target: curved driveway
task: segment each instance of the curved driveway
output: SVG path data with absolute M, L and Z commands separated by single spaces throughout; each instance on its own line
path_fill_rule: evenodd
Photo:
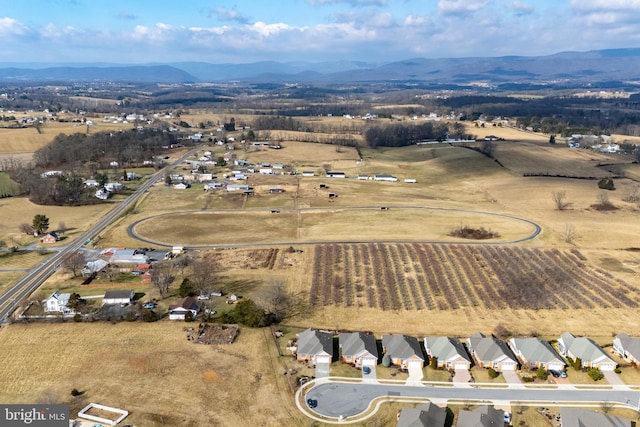
M 621 387 L 578 389 L 573 387 L 541 388 L 511 388 L 506 384 L 495 385 L 487 387 L 477 386 L 443 386 L 431 385 L 415 386 L 400 384 L 381 384 L 329 381 L 315 384 L 303 397 L 317 400 L 317 407 L 312 411 L 308 408 L 300 408 L 309 415 L 313 415 L 314 411 L 318 415 L 337 419 L 355 417 L 364 412 L 378 399 L 432 399 L 482 402 L 505 401 L 537 403 L 543 405 L 573 404 L 597 406 L 606 401 L 622 405 L 637 404 L 640 398 L 640 391 L 632 390 L 627 387 Z
M 483 244 L 496 245 L 517 243 L 535 239 L 541 232 L 541 226 L 531 220 L 510 215 L 483 211 L 476 211 L 452 208 L 431 207 L 417 206 L 387 206 L 391 209 L 413 209 L 477 214 L 498 217 L 523 222 L 533 227 L 533 232 L 529 235 L 515 240 L 495 242 L 481 241 L 474 240 L 469 242 L 459 241 L 425 241 L 425 243 Z M 271 210 L 266 208 L 262 210 L 195 210 L 179 211 L 156 215 L 141 219 L 128 226 L 127 231 L 130 236 L 151 245 L 171 247 L 172 243 L 157 241 L 139 235 L 135 230 L 136 226 L 140 223 L 160 217 L 192 212 L 193 213 L 251 213 L 268 212 Z M 190 248 L 194 248 L 198 249 L 246 246 L 280 246 L 308 244 L 313 245 L 327 243 L 368 243 L 372 240 L 362 241 L 353 241 L 348 241 L 331 242 L 327 241 L 310 241 L 304 242 L 296 241 L 280 242 L 258 243 L 236 243 L 204 245 L 193 245 L 185 244 Z M 369 210 L 380 210 L 380 206 L 360 206 L 362 207 L 324 208 L 291 208 L 287 209 L 279 208 L 278 211 L 330 211 Z M 398 243 L 407 241 L 405 240 L 377 240 L 377 242 Z

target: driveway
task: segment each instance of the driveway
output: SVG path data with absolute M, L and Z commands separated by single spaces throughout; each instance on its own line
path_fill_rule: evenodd
M 423 377 L 423 371 L 421 367 L 419 365 L 409 364 L 408 371 L 409 377 L 408 375 L 407 384 L 413 384 L 420 385 Z
M 328 363 L 323 363 L 321 362 L 316 364 L 315 373 L 315 377 L 318 378 L 325 378 L 329 377 L 330 368 L 330 364 Z
M 605 378 L 611 385 L 626 386 L 626 385 L 621 379 L 619 375 L 613 371 L 602 371 L 603 374 Z
M 362 375 L 363 381 L 371 383 L 372 382 L 377 382 L 377 378 L 376 367 L 375 365 L 371 366 L 368 366 L 371 370 L 369 374 L 365 374 L 362 370 Z
M 523 386 L 523 384 L 519 376 L 516 371 L 508 370 L 504 370 L 506 371 L 502 371 L 502 374 L 505 379 L 505 381 L 511 385 L 519 386 Z
M 471 379 L 471 375 L 469 370 L 467 369 L 455 369 L 455 373 L 453 377 L 453 382 L 456 383 L 463 383 L 467 384 L 470 383 Z

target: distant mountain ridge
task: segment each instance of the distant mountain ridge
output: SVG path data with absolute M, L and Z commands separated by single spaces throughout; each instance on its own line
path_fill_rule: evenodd
M 478 82 L 499 84 L 504 83 L 543 84 L 566 82 L 581 84 L 615 81 L 640 81 L 640 48 L 599 50 L 580 52 L 563 52 L 545 56 L 523 56 L 444 58 L 416 58 L 381 64 L 352 61 L 338 61 L 317 63 L 264 61 L 244 64 L 216 64 L 201 62 L 185 62 L 162 64 L 132 65 L 120 64 L 66 64 L 62 66 L 47 65 L 39 69 L 37 64 L 14 64 L 10 67 L 0 68 L 0 81 L 7 82 L 58 81 L 102 81 L 156 83 L 184 83 L 237 81 L 252 83 L 367 83 L 397 81 L 450 84 L 467 84 Z

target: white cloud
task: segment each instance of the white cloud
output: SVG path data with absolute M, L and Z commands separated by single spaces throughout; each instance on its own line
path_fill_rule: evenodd
M 518 15 L 527 15 L 531 13 L 535 10 L 534 6 L 531 5 L 525 2 L 518 0 L 514 0 L 509 4 L 509 8 L 513 11 Z
M 219 7 L 210 11 L 210 15 L 214 15 L 221 21 L 228 21 L 237 22 L 241 24 L 247 24 L 251 22 L 251 18 L 245 15 L 240 12 L 235 8 L 230 9 L 221 7 Z
M 27 35 L 31 33 L 31 29 L 17 20 L 12 18 L 4 17 L 0 19 L 0 35 L 5 36 L 9 36 L 13 35 L 20 36 Z
M 347 4 L 353 7 L 360 6 L 378 6 L 382 7 L 387 6 L 388 2 L 387 0 L 307 0 L 307 3 L 313 6 L 316 6 L 332 4 Z
M 570 0 L 571 7 L 577 10 L 584 10 L 588 11 L 597 10 L 636 10 L 640 9 L 640 0 Z
M 438 0 L 438 8 L 441 13 L 448 14 L 465 14 L 478 11 L 483 8 L 489 4 L 489 0 Z

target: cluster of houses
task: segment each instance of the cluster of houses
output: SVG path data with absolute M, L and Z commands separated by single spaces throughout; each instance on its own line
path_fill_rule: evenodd
M 631 420 L 623 417 L 583 409 L 563 407 L 558 415 L 562 427 L 630 427 L 636 423 Z M 413 408 L 405 408 L 400 411 L 396 426 L 401 427 L 444 427 L 446 422 L 447 414 L 446 408 L 441 407 L 429 402 Z M 455 427 L 493 427 L 510 425 L 510 414 L 501 410 L 488 405 L 483 405 L 471 410 L 463 410 L 459 411 Z
M 602 371 L 613 371 L 617 365 L 614 359 L 592 340 L 586 337 L 577 337 L 568 332 L 561 335 L 557 341 L 557 349 L 547 341 L 537 337 L 513 338 L 505 342 L 493 336 L 486 336 L 479 332 L 472 334 L 464 344 L 460 339 L 446 336 L 430 336 L 423 339 L 425 355 L 416 337 L 399 334 L 381 335 L 382 353 L 389 356 L 391 364 L 403 369 L 417 368 L 422 369 L 428 359 L 436 358 L 438 368 L 450 370 L 468 370 L 474 364 L 480 367 L 493 369 L 498 372 L 517 370 L 521 366 L 528 369 L 541 368 L 550 371 L 564 371 L 567 365 L 566 359 L 581 360 L 582 368 L 596 368 Z M 362 332 L 339 333 L 338 339 L 342 360 L 359 368 L 366 366 L 377 366 L 379 359 L 378 346 L 374 335 Z M 295 350 L 297 360 L 316 367 L 318 363 L 330 363 L 333 358 L 333 333 L 310 329 L 299 334 Z M 622 332 L 614 339 L 613 350 L 621 356 L 633 363 L 640 363 L 640 338 L 632 338 Z
M 184 320 L 189 313 L 193 320 L 202 312 L 211 312 L 197 299 L 193 297 L 184 297 L 168 307 L 169 320 Z M 45 313 L 60 313 L 63 315 L 74 315 L 75 311 L 68 306 L 71 295 L 70 293 L 62 293 L 59 291 L 55 291 L 41 303 Z M 118 305 L 123 307 L 135 302 L 135 294 L 134 290 L 127 289 L 123 290 L 110 290 L 106 291 L 102 299 L 101 305 Z M 147 303 L 144 308 L 155 308 L 155 304 Z

